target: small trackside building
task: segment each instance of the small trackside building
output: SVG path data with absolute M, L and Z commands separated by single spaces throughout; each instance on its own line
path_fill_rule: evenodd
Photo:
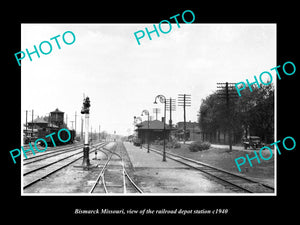
M 137 129 L 135 130 L 137 133 L 137 137 L 141 139 L 141 141 L 143 144 L 147 143 L 147 135 L 149 135 L 149 138 L 150 142 L 162 140 L 164 139 L 164 123 L 158 120 L 152 120 L 154 121 L 149 121 L 149 129 L 148 126 L 148 121 L 144 121 L 136 125 Z M 170 133 L 172 129 L 170 129 L 169 125 L 165 124 L 166 134 L 166 140 L 168 140 Z

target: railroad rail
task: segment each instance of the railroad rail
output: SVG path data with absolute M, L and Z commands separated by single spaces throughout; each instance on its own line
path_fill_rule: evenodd
M 66 167 L 80 159 L 83 158 L 82 151 L 82 149 L 77 149 L 80 148 L 76 146 L 72 151 L 76 151 L 76 153 L 60 158 L 49 163 L 41 166 L 37 166 L 23 173 L 23 190 L 29 187 L 43 179 L 44 179 L 58 171 Z M 109 143 L 99 143 L 95 145 L 91 149 L 90 153 L 94 152 L 96 149 L 104 146 L 108 144 Z M 47 157 L 47 159 L 51 157 L 55 157 L 58 155 L 54 152 L 52 156 Z M 37 162 L 43 160 L 45 160 L 45 158 L 41 159 L 39 159 L 34 162 L 38 164 Z M 67 151 L 68 154 L 71 151 Z M 65 153 L 63 153 L 58 154 L 61 155 Z
M 39 154 L 26 159 L 25 157 L 23 160 L 23 166 L 37 162 L 43 160 L 59 155 L 64 154 L 70 152 L 76 151 L 83 148 L 83 144 L 79 144 L 81 145 L 78 145 L 70 147 L 48 152 L 43 154 Z
M 73 143 L 75 144 L 62 145 L 54 147 L 52 147 L 48 146 L 46 151 L 42 153 L 40 151 L 39 153 L 34 155 L 31 151 L 26 152 L 26 154 L 27 158 L 23 158 L 23 160 L 28 160 L 32 158 L 34 158 L 43 155 L 50 153 L 48 152 L 53 152 L 62 151 L 68 149 L 75 148 L 73 147 L 83 146 L 83 144 L 81 143 Z M 27 144 L 22 147 L 26 150 L 30 148 L 28 144 Z
M 220 182 L 226 187 L 228 187 L 232 190 L 236 192 L 249 193 L 274 193 L 274 188 L 270 186 L 254 180 L 241 176 L 219 168 L 213 166 L 199 161 L 182 156 L 174 153 L 166 152 L 166 157 L 173 160 L 192 168 L 200 171 L 216 179 Z M 162 151 L 152 147 L 149 150 L 156 153 L 162 155 Z
M 144 193 L 135 183 L 126 170 L 125 166 L 124 157 L 122 153 L 125 149 L 123 143 L 116 143 L 111 150 L 103 148 L 102 152 L 104 150 L 108 152 L 106 161 L 96 179 L 92 187 L 89 192 L 90 194 L 98 192 L 111 193 L 120 193 L 127 194 L 128 192 L 133 193 Z M 118 149 L 121 153 L 116 153 Z M 113 160 L 115 161 L 113 164 Z

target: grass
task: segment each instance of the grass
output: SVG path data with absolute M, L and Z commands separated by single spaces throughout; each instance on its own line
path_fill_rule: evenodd
M 255 156 L 254 151 L 240 151 L 234 150 L 230 152 L 226 149 L 213 148 L 213 147 L 209 148 L 208 150 L 195 152 L 190 151 L 187 145 L 182 144 L 180 148 L 172 149 L 166 148 L 166 152 L 171 152 L 189 158 L 200 161 L 231 172 L 238 174 L 244 175 L 250 178 L 254 178 L 262 181 L 271 182 L 272 184 L 274 177 L 274 156 L 269 160 L 264 160 L 260 159 L 260 163 L 259 164 L 256 159 L 251 160 L 252 166 L 251 168 L 247 159 L 245 164 L 240 166 L 242 172 L 239 172 L 236 164 L 235 159 L 239 157 L 246 157 L 247 153 L 250 159 Z M 268 159 L 269 152 L 263 152 L 264 157 Z M 156 145 L 154 147 L 162 149 L 162 146 Z

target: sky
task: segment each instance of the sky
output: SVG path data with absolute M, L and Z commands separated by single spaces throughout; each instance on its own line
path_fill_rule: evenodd
M 275 77 L 275 71 L 270 71 L 276 65 L 276 24 L 185 24 L 181 22 L 179 28 L 172 22 L 172 30 L 167 34 L 160 33 L 159 38 L 155 33 L 151 33 L 152 41 L 146 36 L 140 40 L 141 46 L 137 42 L 133 33 L 140 30 L 153 29 L 153 24 L 21 24 L 21 51 L 34 51 L 34 44 L 38 48 L 41 41 L 49 41 L 52 45 L 52 52 L 47 55 L 40 54 L 40 58 L 35 54 L 31 55 L 32 61 L 26 56 L 21 62 L 21 106 L 22 124 L 25 124 L 25 110 L 29 111 L 28 117 L 31 121 L 31 110 L 34 109 L 34 116 L 44 116 L 57 108 L 68 115 L 68 127 L 72 128 L 71 121 L 75 121 L 75 110 L 77 114 L 77 131 L 80 131 L 80 113 L 84 95 L 89 97 L 91 102 L 90 113 L 90 121 L 93 131 L 101 126 L 101 131 L 114 132 L 121 135 L 130 135 L 133 131 L 133 116 L 140 116 L 144 109 L 149 110 L 151 116 L 155 117 L 153 113 L 153 107 L 161 108 L 160 119 L 163 115 L 163 104 L 153 104 L 155 97 L 160 94 L 166 97 L 178 99 L 178 94 L 190 94 L 192 104 L 186 111 L 187 121 L 197 121 L 197 116 L 202 100 L 215 91 L 217 82 L 241 82 L 247 79 L 254 81 L 254 75 L 258 76 L 262 71 L 268 71 Z M 62 35 L 67 31 L 71 31 L 75 34 L 76 40 L 72 45 L 66 45 L 62 39 Z M 176 105 L 176 110 L 172 115 L 173 124 L 183 120 L 183 108 Z M 58 49 L 55 40 L 49 40 L 57 35 L 61 49 Z M 72 37 L 66 34 L 66 40 L 71 41 Z M 42 48 L 47 51 L 46 43 Z M 143 120 L 148 119 L 144 115 Z M 169 117 L 167 112 L 167 122 Z

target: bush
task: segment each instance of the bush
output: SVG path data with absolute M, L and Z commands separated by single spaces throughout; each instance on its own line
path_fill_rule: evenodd
M 208 150 L 210 148 L 211 144 L 209 142 L 195 141 L 197 142 L 193 142 L 189 147 L 190 151 L 195 152 L 204 150 Z
M 164 140 L 159 140 L 158 143 L 159 145 L 163 145 L 164 144 Z
M 173 140 L 174 141 L 170 141 L 166 140 L 166 142 L 165 140 L 166 148 L 180 148 L 181 146 L 182 145 L 178 142 Z M 154 139 L 153 144 L 158 145 L 162 145 L 164 144 L 164 140 L 155 140 Z
M 174 141 L 169 141 L 167 142 L 166 143 L 166 147 L 169 148 L 180 148 L 181 146 L 182 145 L 178 142 Z
M 174 143 L 173 147 L 176 148 L 181 148 L 181 144 L 179 142 L 175 142 L 177 143 Z

